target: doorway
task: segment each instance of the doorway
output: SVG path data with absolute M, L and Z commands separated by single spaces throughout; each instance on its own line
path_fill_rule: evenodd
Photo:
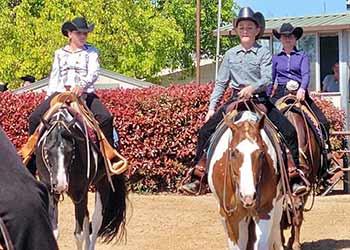
M 326 75 L 331 74 L 332 74 L 332 67 L 335 63 L 339 61 L 339 53 L 338 40 L 338 36 L 336 35 L 330 35 L 328 36 L 324 36 L 320 37 L 320 69 L 321 85 L 321 89 L 323 88 L 322 83 L 323 80 Z

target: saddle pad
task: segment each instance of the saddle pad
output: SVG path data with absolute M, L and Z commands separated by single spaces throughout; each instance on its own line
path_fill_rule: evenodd
M 298 108 L 296 105 L 285 102 L 281 102 L 277 107 L 283 114 L 289 110 L 300 114 L 304 114 L 307 122 L 313 132 L 314 133 L 318 143 L 321 147 L 323 145 L 321 140 L 323 140 L 323 134 L 317 118 L 309 108 L 305 105 L 298 105 Z

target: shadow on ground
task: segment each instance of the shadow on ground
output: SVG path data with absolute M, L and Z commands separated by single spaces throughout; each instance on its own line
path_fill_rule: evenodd
M 327 239 L 324 239 L 320 240 L 311 242 L 307 242 L 302 244 L 302 250 L 350 250 L 350 240 L 341 240 Z

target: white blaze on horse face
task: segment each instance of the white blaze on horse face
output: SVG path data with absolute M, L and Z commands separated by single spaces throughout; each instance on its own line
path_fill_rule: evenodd
M 68 188 L 68 184 L 67 179 L 66 172 L 64 164 L 64 160 L 65 158 L 63 150 L 63 146 L 59 145 L 58 150 L 58 160 L 57 165 L 58 163 L 57 178 L 57 183 L 56 190 L 60 192 L 63 191 L 64 191 Z
M 250 196 L 254 196 L 254 195 L 256 191 L 254 181 L 254 177 L 252 167 L 252 161 L 251 154 L 258 149 L 259 149 L 258 145 L 254 142 L 248 139 L 245 139 L 239 143 L 236 148 L 244 156 L 242 165 L 240 168 L 240 192 L 242 196 L 243 197 Z

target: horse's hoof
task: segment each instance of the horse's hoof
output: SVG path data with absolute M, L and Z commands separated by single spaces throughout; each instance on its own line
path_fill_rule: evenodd
M 302 250 L 301 245 L 300 243 L 294 243 L 292 246 L 292 250 Z

